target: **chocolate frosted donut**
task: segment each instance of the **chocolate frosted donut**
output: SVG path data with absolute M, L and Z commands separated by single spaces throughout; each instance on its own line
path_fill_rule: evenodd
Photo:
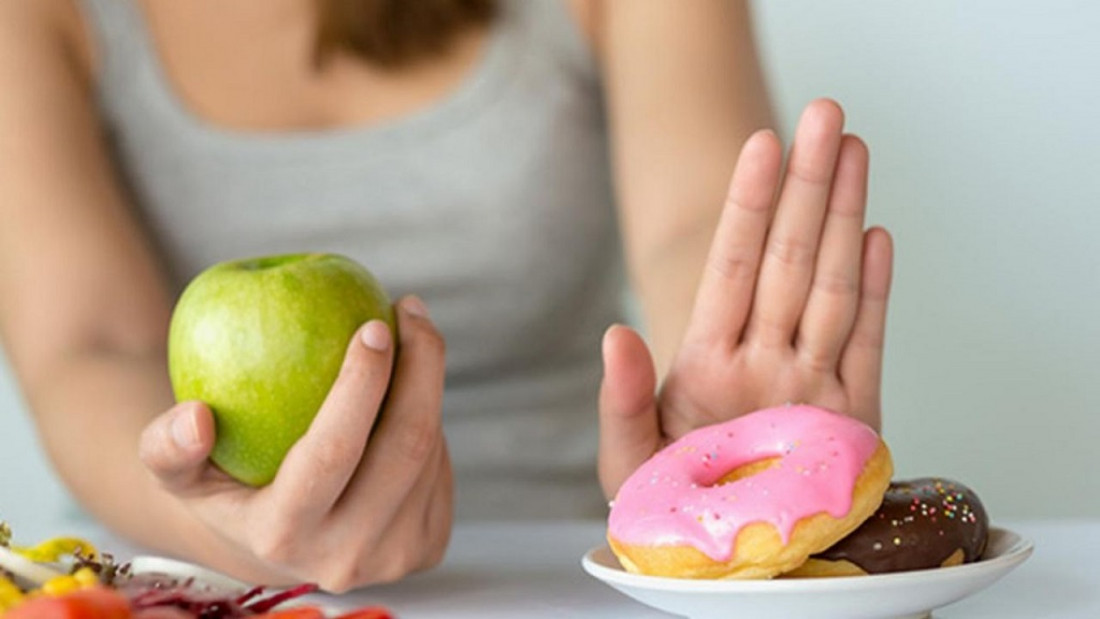
M 786 575 L 798 577 L 837 576 L 896 572 L 948 566 L 977 561 L 985 550 L 988 531 L 988 517 L 977 495 L 963 484 L 943 478 L 922 478 L 913 480 L 891 482 L 880 508 L 851 534 L 826 550 L 813 556 L 801 567 Z

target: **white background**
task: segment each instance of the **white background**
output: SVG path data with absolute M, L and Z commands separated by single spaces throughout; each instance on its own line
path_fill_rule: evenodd
M 945 474 L 977 488 L 995 518 L 1100 515 L 1100 484 L 1095 473 L 1100 433 L 1100 375 L 1095 353 L 1100 343 L 1100 254 L 1091 241 L 1100 228 L 1100 3 L 1062 1 L 878 2 L 791 0 L 756 4 L 759 41 L 785 135 L 790 135 L 801 106 L 816 96 L 833 96 L 846 107 L 849 129 L 864 137 L 872 151 L 871 222 L 887 226 L 895 236 L 897 255 L 885 374 L 885 434 L 895 454 L 898 477 Z M 0 362 L 0 520 L 9 501 L 32 501 L 46 508 L 63 505 L 63 494 L 40 451 L 12 380 Z
M 799 0 L 756 4 L 760 38 L 776 102 L 789 135 L 800 108 L 814 96 L 829 95 L 845 104 L 850 129 L 867 139 L 872 154 L 870 219 L 894 232 L 897 251 L 894 292 L 889 321 L 884 393 L 884 433 L 895 454 L 899 476 L 951 475 L 979 490 L 993 516 L 1100 515 L 1100 483 L 1097 472 L 1100 407 L 1100 252 L 1093 239 L 1100 230 L 1100 3 L 1081 1 L 860 2 Z

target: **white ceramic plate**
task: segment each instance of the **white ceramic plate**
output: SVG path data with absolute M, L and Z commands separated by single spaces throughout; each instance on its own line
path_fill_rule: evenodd
M 179 560 L 157 556 L 136 556 L 130 562 L 130 572 L 135 575 L 154 574 L 180 579 L 192 578 L 198 586 L 216 590 L 239 594 L 251 590 L 254 586 L 203 566 Z M 278 605 L 275 610 L 286 610 L 301 606 L 312 606 L 321 609 L 326 617 L 339 616 L 340 612 L 306 595 L 286 601 Z M 275 593 L 278 588 L 266 588 L 262 597 Z
M 244 592 L 252 588 L 248 584 L 216 571 L 191 563 L 158 556 L 137 556 L 130 561 L 130 570 L 132 574 L 157 574 L 180 579 L 192 578 L 197 582 L 212 588 L 233 592 Z
M 886 619 L 926 617 L 932 610 L 964 598 L 986 587 L 1022 563 L 1033 552 L 1033 543 L 1008 530 L 992 526 L 986 553 L 981 561 L 954 567 L 869 576 L 810 579 L 745 580 L 693 580 L 639 575 L 626 572 L 606 545 L 592 549 L 582 558 L 582 565 L 589 574 L 646 605 L 671 613 L 696 619 L 736 618 L 741 619 L 785 619 L 793 617 L 810 617 L 818 619 Z

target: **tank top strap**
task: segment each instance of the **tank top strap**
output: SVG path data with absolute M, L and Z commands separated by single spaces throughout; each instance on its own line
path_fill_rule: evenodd
M 85 22 L 100 57 L 100 74 L 98 78 L 101 83 L 100 93 L 113 92 L 115 86 L 122 85 L 141 63 L 147 61 L 151 52 L 146 25 L 135 0 L 79 0 L 78 4 L 83 12 Z
M 555 58 L 568 73 L 594 84 L 599 81 L 598 67 L 589 42 L 585 38 L 574 15 L 572 15 L 565 0 L 504 0 L 504 9 L 513 14 L 524 26 L 524 31 L 537 40 L 537 44 L 548 50 L 551 57 Z

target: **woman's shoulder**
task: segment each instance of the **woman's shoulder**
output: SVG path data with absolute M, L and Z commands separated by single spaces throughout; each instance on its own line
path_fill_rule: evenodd
M 19 63 L 28 62 L 57 70 L 61 67 L 74 72 L 83 79 L 91 77 L 95 63 L 95 53 L 76 0 L 17 0 L 0 2 L 0 47 L 5 55 Z

